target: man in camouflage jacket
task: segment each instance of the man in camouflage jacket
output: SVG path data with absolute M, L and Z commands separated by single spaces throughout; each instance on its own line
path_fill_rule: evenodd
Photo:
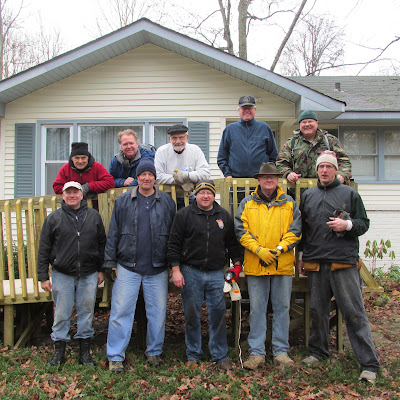
M 295 182 L 300 178 L 317 178 L 316 167 L 316 161 L 318 157 L 323 151 L 330 150 L 336 153 L 339 168 L 337 173 L 337 177 L 342 183 L 351 178 L 351 161 L 337 138 L 325 131 L 318 128 L 318 120 L 316 114 L 310 110 L 305 110 L 299 117 L 298 121 L 301 129 L 294 131 L 294 137 L 288 139 L 279 153 L 276 163 L 279 173 L 290 182 Z

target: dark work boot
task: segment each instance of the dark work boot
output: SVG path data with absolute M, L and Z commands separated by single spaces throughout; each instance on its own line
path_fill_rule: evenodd
M 90 353 L 90 338 L 86 338 L 88 339 L 79 339 L 80 347 L 79 363 L 85 365 L 89 365 L 93 366 L 94 364 L 93 360 Z
M 66 342 L 64 341 L 55 341 L 54 344 L 55 352 L 53 357 L 47 364 L 47 365 L 52 366 L 65 363 L 65 354 Z

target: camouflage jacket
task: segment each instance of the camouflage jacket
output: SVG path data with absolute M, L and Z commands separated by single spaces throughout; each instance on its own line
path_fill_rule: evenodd
M 293 171 L 301 175 L 302 178 L 317 178 L 316 165 L 316 161 L 318 157 L 323 151 L 328 150 L 326 141 L 327 138 L 329 145 L 329 150 L 335 151 L 338 161 L 339 173 L 346 179 L 351 179 L 351 163 L 349 158 L 339 141 L 335 136 L 330 134 L 326 131 L 318 129 L 315 137 L 312 142 L 307 141 L 299 130 L 294 131 L 294 136 L 286 141 L 279 153 L 276 162 L 278 171 L 284 178 Z M 296 141 L 293 149 L 294 159 L 294 166 L 291 152 L 292 144 L 292 140 Z M 326 139 L 324 137 L 326 134 Z

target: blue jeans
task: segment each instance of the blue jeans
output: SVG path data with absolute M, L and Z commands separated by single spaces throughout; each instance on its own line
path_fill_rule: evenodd
M 200 360 L 202 355 L 201 332 L 201 314 L 203 301 L 205 301 L 208 310 L 209 322 L 209 348 L 213 362 L 221 362 L 226 360 L 228 351 L 225 313 L 226 309 L 223 290 L 224 284 L 224 270 L 207 271 L 201 270 L 185 265 L 181 265 L 180 270 L 184 277 L 185 283 L 181 291 L 185 317 L 185 341 L 187 349 L 186 351 L 188 360 Z
M 156 275 L 141 275 L 126 269 L 118 264 L 117 269 L 117 277 L 113 286 L 111 309 L 108 332 L 107 345 L 107 356 L 110 361 L 123 361 L 125 358 L 125 352 L 130 341 L 137 300 L 141 284 L 143 284 L 143 292 L 147 319 L 146 356 L 152 356 L 161 354 L 165 335 L 165 329 L 166 311 L 168 295 L 168 271 L 166 270 Z
M 267 309 L 269 297 L 271 297 L 271 301 L 273 312 L 272 335 L 272 350 L 274 356 L 288 353 L 289 349 L 289 330 L 290 318 L 289 314 L 292 284 L 292 276 L 284 275 L 275 275 L 271 276 L 247 276 L 248 288 L 250 303 L 250 332 L 248 338 L 248 342 L 250 346 L 250 354 L 265 356 L 265 345 L 267 326 Z
M 70 318 L 72 314 L 74 303 L 76 304 L 77 320 L 77 332 L 74 336 L 75 339 L 86 339 L 92 337 L 94 333 L 92 325 L 96 297 L 98 274 L 97 272 L 83 277 L 76 277 L 64 274 L 52 268 L 52 293 L 55 306 L 54 320 L 51 337 L 53 341 L 69 341 Z

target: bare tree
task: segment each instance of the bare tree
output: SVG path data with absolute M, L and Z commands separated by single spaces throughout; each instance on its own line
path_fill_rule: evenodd
M 154 0 L 150 1 L 142 0 L 108 0 L 105 2 L 98 0 L 100 15 L 96 20 L 96 25 L 99 36 L 110 32 L 123 27 L 143 17 L 152 18 L 157 22 L 160 22 L 161 18 L 165 15 L 164 8 L 166 6 L 167 2 L 160 0 Z
M 333 67 L 343 63 L 344 53 L 344 34 L 343 29 L 337 27 L 332 19 L 326 16 L 309 15 L 306 19 L 303 20 L 301 26 L 289 41 L 282 55 L 281 72 L 285 75 L 296 76 L 307 75 L 318 75 L 324 69 Z
M 239 57 L 243 59 L 247 60 L 247 40 L 248 30 L 247 25 L 249 16 L 248 15 L 248 10 L 250 5 L 253 0 L 239 0 L 238 11 L 238 31 L 239 53 Z
M 227 44 L 226 50 L 227 50 L 229 54 L 234 54 L 234 50 L 230 27 L 231 21 L 231 0 L 227 0 L 227 3 L 225 7 L 222 0 L 218 0 L 220 10 L 223 22 L 223 37 Z

